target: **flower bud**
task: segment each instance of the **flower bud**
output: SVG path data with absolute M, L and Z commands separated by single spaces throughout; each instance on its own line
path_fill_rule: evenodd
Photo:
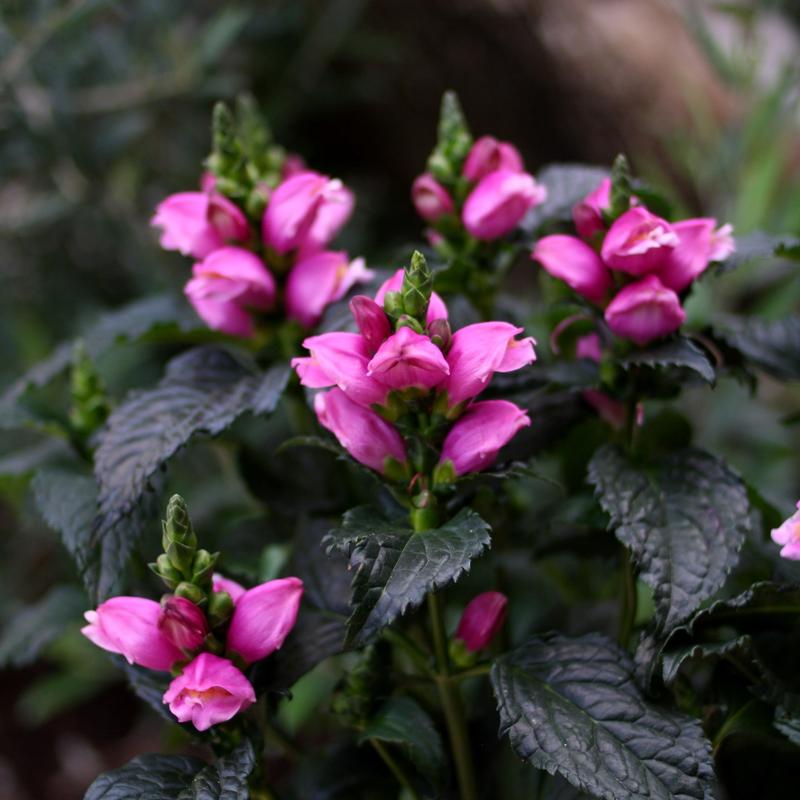
M 411 193 L 412 201 L 419 215 L 428 222 L 434 223 L 443 216 L 454 213 L 455 209 L 452 199 L 446 189 L 429 173 L 424 173 L 416 178 L 413 183 Z
M 238 602 L 238 599 L 244 594 L 246 590 L 242 585 L 237 582 L 216 572 L 212 577 L 212 592 L 219 593 L 225 592 L 230 596 L 234 603 Z
M 437 346 L 442 352 L 446 354 L 450 346 L 452 336 L 452 332 L 449 324 L 446 319 L 437 319 L 429 323 L 427 327 L 429 337 L 433 344 Z
M 400 317 L 405 313 L 403 303 L 403 297 L 401 291 L 387 291 L 383 299 L 383 306 L 386 313 L 391 317 L 396 319 Z
M 185 501 L 180 495 L 175 494 L 169 500 L 166 513 L 166 517 L 162 524 L 162 546 L 172 565 L 186 577 L 190 577 L 192 564 L 197 546 L 197 539 L 193 529 Z
M 417 333 L 409 327 L 400 327 L 397 332 L 385 340 L 369 362 L 367 368 L 367 375 L 374 378 L 387 387 L 397 390 L 412 388 L 427 390 L 441 383 L 449 374 L 450 368 L 441 350 L 432 343 L 428 336 Z
M 376 303 L 384 308 L 388 315 L 396 319 L 406 312 L 403 307 L 401 291 L 405 279 L 404 270 L 400 269 L 380 286 L 374 298 Z M 432 292 L 430 298 L 424 322 L 429 323 L 435 319 L 446 319 L 448 315 L 447 308 L 442 299 L 436 292 Z M 393 293 L 397 293 L 400 299 L 394 297 Z
M 678 236 L 667 221 L 653 214 L 641 206 L 636 206 L 627 211 L 612 224 L 605 237 L 601 249 L 601 258 L 610 267 L 636 276 L 658 271 L 679 241 Z
M 612 285 L 611 273 L 594 250 L 578 238 L 560 234 L 555 234 L 541 238 L 535 245 L 532 256 L 552 276 L 563 281 L 579 294 L 597 304 L 601 304 Z
M 508 598 L 500 592 L 489 591 L 481 594 L 472 599 L 464 610 L 455 635 L 456 639 L 463 641 L 468 651 L 474 653 L 486 648 L 501 628 L 507 612 Z
M 605 320 L 611 330 L 615 335 L 632 340 L 640 346 L 673 332 L 679 328 L 685 319 L 685 313 L 675 292 L 663 286 L 656 276 L 649 275 L 641 280 L 626 286 L 612 299 L 605 311 Z
M 403 299 L 403 308 L 406 313 L 424 322 L 430 300 L 433 287 L 433 277 L 423 254 L 415 250 L 412 255 L 409 266 L 405 268 L 401 292 Z
M 160 577 L 169 589 L 174 589 L 183 579 L 182 575 L 172 564 L 166 553 L 160 554 L 155 562 L 148 565 L 153 572 Z
M 383 342 L 391 334 L 391 327 L 385 311 L 373 299 L 359 294 L 350 301 L 350 309 L 360 333 L 367 343 L 368 351 L 374 354 Z
M 234 602 L 230 594 L 226 591 L 215 591 L 210 595 L 207 612 L 211 627 L 216 627 L 226 622 L 233 612 L 234 606 Z
M 184 581 L 179 584 L 175 589 L 174 595 L 188 600 L 197 605 L 204 604 L 207 600 L 205 592 L 197 586 L 195 584 Z
M 522 172 L 524 168 L 522 157 L 517 149 L 511 143 L 499 141 L 491 136 L 483 136 L 474 142 L 465 161 L 462 174 L 468 180 L 474 182 L 479 180 L 489 173 L 499 170 L 509 170 L 513 172 Z
M 771 531 L 771 537 L 774 542 L 782 546 L 780 553 L 781 557 L 793 560 L 800 560 L 800 500 L 797 503 L 797 511 L 777 528 Z
M 175 646 L 184 651 L 193 651 L 201 646 L 208 632 L 208 625 L 205 616 L 198 606 L 186 598 L 167 594 L 162 600 L 160 613 L 158 621 L 158 628 Z
M 604 213 L 610 210 L 611 178 L 604 178 L 599 185 L 582 200 L 573 207 L 572 216 L 577 232 L 583 239 L 590 240 L 597 234 L 605 231 L 606 227 L 604 219 Z
M 195 555 L 192 566 L 192 583 L 202 586 L 210 580 L 215 565 L 219 557 L 219 553 L 210 554 L 206 549 L 199 549 Z

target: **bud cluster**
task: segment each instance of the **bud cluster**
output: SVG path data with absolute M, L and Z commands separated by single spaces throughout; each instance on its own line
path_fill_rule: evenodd
M 327 305 L 342 297 L 354 284 L 371 277 L 361 258 L 351 262 L 345 252 L 327 249 L 330 243 L 350 217 L 355 196 L 338 180 L 308 169 L 299 156 L 289 155 L 273 142 L 271 133 L 252 101 L 240 101 L 235 115 L 221 102 L 215 107 L 213 117 L 213 150 L 207 161 L 200 191 L 172 194 L 159 204 L 151 223 L 162 230 L 160 246 L 194 258 L 193 275 L 183 290 L 193 307 L 209 327 L 233 336 L 252 337 L 268 314 L 280 311 L 306 329 L 316 325 Z
M 110 412 L 110 405 L 105 384 L 88 355 L 82 343 L 78 343 L 74 348 L 70 378 L 70 386 L 71 404 L 69 412 L 69 425 L 71 433 L 81 444 L 85 444 L 92 434 L 100 428 L 106 420 Z
M 535 361 L 533 338 L 516 339 L 523 330 L 507 322 L 487 322 L 470 325 L 453 332 L 449 326 L 447 306 L 432 289 L 432 276 L 423 255 L 415 251 L 407 268 L 400 270 L 380 287 L 374 299 L 364 296 L 354 297 L 350 306 L 359 333 L 333 332 L 307 338 L 303 343 L 311 356 L 292 360 L 304 386 L 311 388 L 331 388 L 314 396 L 314 406 L 319 420 L 355 459 L 382 474 L 390 482 L 404 486 L 411 505 L 423 520 L 435 503 L 435 494 L 449 490 L 458 477 L 490 467 L 501 447 L 531 421 L 523 410 L 504 400 L 473 401 L 486 388 L 495 372 L 512 372 Z

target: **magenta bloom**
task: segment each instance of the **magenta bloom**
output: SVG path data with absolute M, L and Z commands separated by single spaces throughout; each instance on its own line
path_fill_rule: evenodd
M 506 170 L 520 173 L 524 170 L 523 160 L 519 152 L 513 144 L 500 141 L 491 136 L 484 136 L 475 141 L 465 161 L 462 175 L 473 183 L 480 180 L 489 173 L 500 170 Z
M 298 174 L 308 171 L 308 168 L 303 157 L 298 154 L 290 153 L 286 155 L 281 172 L 281 177 L 283 181 Z
M 393 459 L 402 465 L 408 461 L 402 438 L 393 426 L 373 411 L 353 402 L 338 387 L 327 392 L 317 394 L 314 399 L 315 411 L 321 425 L 333 433 L 339 442 L 355 460 L 382 474 L 386 471 L 387 459 Z
M 578 338 L 576 342 L 576 357 L 587 359 L 600 363 L 602 356 L 602 351 L 600 339 L 597 333 L 590 333 Z
M 776 544 L 783 545 L 780 554 L 783 558 L 794 560 L 800 560 L 800 500 L 797 503 L 797 511 L 788 519 L 781 524 L 778 528 L 771 531 L 771 538 Z
M 81 629 L 81 633 L 96 645 L 107 651 L 123 655 L 129 663 L 160 671 L 169 671 L 174 664 L 184 658 L 184 654 L 164 634 L 159 628 L 160 606 L 156 601 L 138 597 L 119 596 L 107 600 L 96 609 L 85 612 L 84 617 L 89 624 Z
M 254 689 L 243 673 L 228 660 L 206 652 L 200 654 L 185 667 L 182 673 L 171 682 L 162 700 L 181 723 L 191 722 L 197 730 L 204 731 L 215 725 L 229 720 L 255 702 L 256 698 Z
M 350 300 L 350 309 L 359 330 L 367 345 L 368 352 L 374 354 L 391 332 L 391 326 L 383 308 L 370 298 L 362 295 L 358 295 Z
M 403 282 L 404 272 L 402 268 L 395 272 L 393 276 L 385 281 L 379 288 L 375 296 L 375 302 L 382 307 L 385 295 L 390 291 L 401 291 Z M 447 319 L 448 315 L 447 307 L 442 299 L 436 292 L 432 292 L 426 316 L 426 324 L 430 324 L 434 319 Z
M 596 233 L 605 231 L 606 227 L 602 213 L 610 208 L 611 178 L 604 178 L 599 185 L 582 200 L 573 207 L 572 214 L 574 223 L 578 233 L 584 239 L 592 239 Z
M 510 402 L 503 400 L 490 400 L 473 403 L 457 421 L 445 438 L 439 464 L 444 465 L 447 461 L 451 461 L 457 476 L 482 470 L 493 464 L 500 449 L 513 438 L 520 429 L 531 424 L 526 412 Z
M 159 630 L 177 647 L 185 651 L 191 651 L 200 647 L 209 631 L 205 615 L 197 605 L 185 598 L 171 595 L 161 601 L 161 608 L 158 624 Z
M 474 597 L 465 608 L 454 637 L 463 641 L 466 648 L 469 652 L 475 653 L 487 647 L 503 625 L 507 613 L 508 598 L 500 592 L 490 591 Z
M 669 253 L 658 275 L 664 285 L 677 292 L 682 291 L 701 275 L 712 261 L 725 260 L 736 248 L 731 234 L 733 229 L 729 224 L 716 229 L 716 220 L 712 218 L 695 218 L 672 223 L 672 227 L 679 239 L 677 246 Z
M 407 327 L 403 327 L 383 342 L 367 366 L 367 374 L 391 389 L 419 388 L 426 390 L 438 385 L 449 375 L 450 369 L 447 361 L 441 351 L 427 336 L 421 335 Z
M 212 577 L 212 588 L 214 592 L 227 592 L 235 604 L 241 596 L 245 593 L 246 589 L 241 584 L 218 573 L 214 573 Z
M 193 266 L 193 277 L 184 288 L 184 292 L 197 313 L 210 328 L 235 336 L 250 337 L 255 333 L 250 311 L 267 311 L 274 305 L 276 290 L 274 279 L 259 258 L 249 251 L 234 247 L 221 247 Z
M 305 327 L 313 327 L 318 323 L 326 307 L 331 303 L 340 299 L 358 282 L 368 281 L 374 275 L 366 266 L 362 257 L 349 262 L 345 252 L 322 251 L 301 259 L 292 269 L 287 280 L 285 297 L 287 316 L 298 321 Z
M 300 249 L 309 254 L 324 248 L 346 222 L 353 210 L 354 198 L 351 192 L 339 181 L 312 171 L 306 171 L 293 175 L 282 182 L 272 193 L 262 221 L 262 233 L 265 244 L 281 254 Z
M 660 338 L 678 329 L 685 319 L 685 313 L 675 292 L 663 286 L 656 276 L 649 275 L 641 280 L 626 286 L 618 292 L 605 310 L 605 319 L 612 332 L 621 337 L 630 339 L 641 346 L 652 340 Z
M 294 576 L 266 582 L 248 590 L 240 596 L 235 605 L 226 640 L 227 651 L 236 653 L 248 662 L 261 660 L 280 648 L 296 622 L 303 590 L 303 582 Z
M 429 173 L 423 173 L 416 178 L 412 185 L 411 195 L 412 201 L 419 215 L 428 222 L 435 222 L 443 216 L 454 213 L 455 209 L 452 199 L 446 189 Z
M 162 229 L 160 244 L 164 249 L 175 250 L 198 259 L 203 259 L 212 252 L 230 242 L 243 243 L 250 239 L 251 231 L 244 213 L 232 202 L 222 195 L 214 191 L 212 183 L 208 191 L 177 193 L 169 196 L 158 205 L 150 224 Z
M 467 198 L 462 213 L 462 221 L 469 233 L 476 238 L 484 240 L 491 240 L 502 237 L 512 231 L 524 217 L 528 210 L 544 201 L 547 193 L 545 187 L 537 183 L 531 174 L 502 169 L 488 174 L 482 178 Z
M 453 335 L 447 359 L 450 369 L 450 375 L 443 387 L 448 392 L 448 406 L 452 407 L 475 396 L 484 389 L 495 372 L 511 372 L 530 364 L 536 359 L 534 348 L 535 340 L 531 337 L 518 340 L 514 338 L 524 330 L 506 322 L 497 322 L 474 323 L 458 330 Z
M 606 235 L 601 248 L 601 257 L 609 267 L 637 276 L 658 271 L 679 241 L 678 236 L 669 223 L 640 206 L 636 206 L 627 211 L 614 222 Z
M 580 239 L 568 235 L 554 234 L 540 239 L 535 245 L 532 256 L 550 275 L 567 283 L 571 288 L 594 303 L 602 304 L 613 283 L 611 273 L 594 250 Z
M 389 388 L 369 375 L 367 371 L 370 355 L 365 339 L 358 334 L 346 332 L 332 332 L 304 339 L 303 345 L 311 352 L 311 358 L 295 358 L 291 362 L 301 379 L 302 385 L 312 388 L 321 388 L 337 385 L 354 401 L 365 406 L 385 403 Z

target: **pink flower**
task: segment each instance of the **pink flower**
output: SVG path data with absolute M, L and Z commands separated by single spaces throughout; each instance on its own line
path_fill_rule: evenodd
M 237 582 L 225 577 L 215 572 L 212 577 L 212 588 L 214 592 L 227 592 L 235 604 L 238 600 L 246 591 L 244 587 Z
M 448 363 L 440 350 L 427 336 L 421 335 L 407 327 L 403 327 L 383 342 L 367 366 L 367 374 L 392 389 L 418 388 L 427 390 L 439 384 L 446 378 L 450 371 Z
M 359 294 L 350 301 L 350 309 L 359 330 L 367 345 L 368 353 L 374 353 L 391 333 L 391 326 L 383 308 L 370 298 Z
M 398 269 L 393 276 L 385 281 L 379 288 L 375 296 L 375 302 L 382 307 L 385 295 L 390 291 L 401 291 L 404 275 L 403 269 Z M 448 315 L 447 307 L 442 299 L 436 292 L 432 292 L 426 316 L 426 324 L 430 324 L 434 319 L 447 319 Z
M 531 208 L 545 200 L 547 193 L 545 187 L 537 183 L 530 174 L 501 169 L 484 176 L 470 194 L 465 202 L 462 213 L 462 221 L 469 233 L 476 238 L 484 240 L 492 240 L 506 235 L 516 227 Z
M 291 270 L 287 280 L 285 297 L 287 316 L 298 321 L 305 327 L 312 327 L 318 323 L 326 307 L 344 296 L 352 286 L 359 282 L 368 281 L 374 273 L 367 269 L 362 257 L 349 262 L 345 252 L 322 251 L 306 257 L 299 261 Z
M 256 698 L 254 689 L 243 673 L 228 660 L 204 651 L 190 662 L 179 676 L 172 680 L 162 700 L 181 723 L 191 722 L 197 730 L 204 731 L 215 725 L 229 720 L 255 702 Z
M 511 143 L 500 141 L 491 136 L 484 136 L 475 141 L 465 161 L 462 174 L 468 180 L 472 182 L 478 181 L 491 172 L 502 170 L 520 173 L 524 170 L 523 160 L 518 150 Z
M 473 403 L 454 425 L 445 438 L 439 463 L 443 465 L 450 460 L 457 476 L 485 469 L 494 462 L 500 449 L 522 428 L 530 425 L 530 419 L 524 411 L 512 403 L 504 400 L 491 400 Z
M 244 243 L 250 239 L 251 231 L 244 213 L 232 202 L 212 189 L 202 192 L 187 192 L 170 195 L 157 206 L 151 224 L 162 229 L 160 244 L 164 249 L 174 250 L 201 260 L 215 250 L 230 242 Z
M 253 335 L 254 329 L 250 311 L 267 311 L 273 306 L 276 292 L 274 279 L 259 258 L 249 251 L 234 247 L 221 247 L 193 266 L 193 277 L 184 288 L 184 292 L 197 313 L 212 329 L 236 336 L 248 337 Z
M 793 560 L 800 560 L 800 500 L 797 503 L 797 511 L 777 528 L 771 531 L 771 538 L 776 544 L 783 545 L 779 555 L 785 558 Z
M 601 248 L 601 258 L 610 267 L 636 276 L 658 271 L 679 241 L 678 236 L 667 221 L 653 214 L 640 205 L 627 211 L 614 222 L 606 235 Z
M 174 663 L 184 658 L 183 653 L 160 630 L 158 624 L 161 610 L 159 604 L 152 600 L 136 597 L 119 596 L 107 600 L 96 609 L 85 612 L 84 617 L 89 624 L 81 629 L 82 634 L 96 645 L 110 652 L 123 655 L 129 663 L 160 671 L 169 671 Z
M 205 615 L 197 605 L 185 598 L 172 595 L 168 595 L 162 600 L 160 613 L 158 621 L 158 628 L 175 646 L 184 651 L 193 651 L 202 645 L 208 632 L 208 626 Z
M 266 582 L 246 591 L 236 602 L 227 635 L 226 644 L 228 651 L 236 653 L 248 662 L 261 660 L 280 648 L 296 622 L 303 590 L 303 582 L 294 576 Z
M 475 396 L 484 389 L 495 372 L 512 372 L 533 362 L 536 357 L 534 349 L 535 340 L 530 337 L 519 340 L 514 338 L 524 330 L 509 323 L 496 321 L 469 325 L 456 331 L 446 358 L 450 368 L 450 375 L 443 388 L 448 392 L 448 406 L 452 407 Z
M 299 154 L 290 153 L 286 155 L 281 172 L 281 177 L 283 181 L 298 174 L 308 171 L 305 161 Z
M 365 406 L 384 403 L 388 394 L 389 389 L 367 373 L 370 356 L 365 339 L 358 334 L 346 332 L 332 332 L 304 339 L 303 345 L 311 352 L 311 358 L 296 358 L 292 360 L 292 365 L 297 371 L 303 385 L 312 388 L 321 388 L 336 385 L 346 393 L 351 400 Z
M 580 239 L 567 235 L 555 234 L 540 239 L 536 244 L 531 257 L 540 263 L 545 270 L 554 277 L 563 281 L 579 294 L 597 304 L 602 304 L 613 283 L 611 273 L 594 250 Z
M 711 261 L 725 260 L 736 248 L 731 234 L 733 229 L 729 224 L 716 229 L 716 220 L 711 218 L 697 218 L 680 221 L 672 224 L 672 228 L 678 236 L 678 244 L 668 255 L 658 274 L 663 284 L 677 292 L 681 292 L 703 273 Z
M 387 459 L 393 459 L 403 465 L 408 461 L 403 441 L 396 429 L 373 411 L 353 402 L 338 387 L 327 392 L 317 394 L 314 399 L 315 411 L 321 425 L 332 432 L 342 446 L 359 462 L 382 474 L 386 471 Z
M 660 338 L 678 329 L 685 319 L 685 313 L 675 292 L 663 286 L 656 276 L 650 275 L 641 280 L 626 286 L 613 298 L 605 311 L 605 319 L 612 332 L 621 337 L 630 339 L 641 346 L 652 340 Z
M 464 642 L 467 650 L 474 653 L 486 648 L 502 626 L 506 616 L 508 599 L 505 595 L 499 592 L 491 591 L 481 594 L 472 599 L 465 608 L 454 637 Z
M 578 338 L 576 342 L 576 357 L 590 360 L 600 363 L 602 356 L 602 351 L 600 339 L 597 333 L 590 333 Z
M 337 179 L 331 179 L 316 172 L 306 171 L 293 175 L 282 182 L 272 194 L 262 221 L 262 233 L 265 244 L 281 254 L 300 249 L 307 254 L 320 250 L 332 239 L 347 220 L 352 212 L 354 201 L 352 193 Z
M 610 208 L 610 202 L 611 182 L 610 178 L 604 178 L 599 185 L 582 200 L 573 207 L 572 214 L 574 223 L 578 233 L 581 237 L 588 240 L 593 238 L 596 233 L 605 231 L 606 227 L 602 213 Z
M 443 216 L 454 213 L 455 209 L 452 199 L 445 188 L 429 173 L 425 173 L 418 176 L 414 181 L 412 185 L 411 195 L 412 201 L 419 215 L 428 222 L 435 222 Z

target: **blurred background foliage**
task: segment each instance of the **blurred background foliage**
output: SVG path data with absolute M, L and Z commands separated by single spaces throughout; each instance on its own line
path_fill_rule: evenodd
M 263 106 L 279 141 L 320 170 L 340 177 L 355 189 L 359 206 L 341 244 L 385 267 L 420 234 L 407 192 L 433 144 L 439 98 L 446 87 L 458 91 L 474 131 L 515 141 L 533 172 L 550 162 L 610 163 L 617 151 L 627 151 L 638 173 L 660 189 L 680 214 L 706 214 L 734 223 L 744 253 L 755 230 L 800 235 L 800 81 L 800 11 L 792 0 L 720 2 L 680 0 L 403 0 L 228 0 L 114 2 L 110 0 L 3 0 L 0 11 L 0 387 L 51 351 L 59 339 L 79 333 L 100 311 L 166 289 L 178 290 L 188 275 L 185 258 L 159 249 L 148 219 L 165 194 L 195 188 L 208 146 L 212 102 L 249 90 Z M 113 667 L 75 633 L 83 599 L 79 592 L 48 596 L 50 586 L 74 574 L 58 544 L 34 512 L 24 477 L 0 478 L 0 602 L 7 622 L 25 605 L 40 599 L 62 609 L 66 629 L 42 630 L 50 646 L 37 665 L 2 672 L 0 732 L 0 797 L 78 797 L 97 772 L 142 750 L 159 749 L 160 726 L 123 688 Z M 713 390 L 690 391 L 679 401 L 693 422 L 697 444 L 726 455 L 772 503 L 789 511 L 800 484 L 797 426 L 786 428 L 780 421 L 797 412 L 797 397 L 765 379 L 755 403 L 748 385 L 727 381 Z M 224 447 L 206 443 L 179 459 L 172 476 L 204 529 L 224 540 L 239 574 L 272 578 L 286 560 L 282 543 L 266 541 L 258 564 L 246 563 L 234 543 L 263 512 Z M 747 262 L 729 276 L 702 281 L 689 306 L 690 318 L 699 324 L 729 309 L 780 317 L 800 304 L 797 261 Z M 163 354 L 129 345 L 98 365 L 114 397 L 156 380 Z M 331 677 L 311 674 L 286 726 L 300 726 Z M 251 425 L 239 435 L 264 459 L 280 431 L 280 421 Z M 31 436 L 2 432 L 0 458 L 7 464 Z M 302 474 L 302 454 L 285 461 Z

